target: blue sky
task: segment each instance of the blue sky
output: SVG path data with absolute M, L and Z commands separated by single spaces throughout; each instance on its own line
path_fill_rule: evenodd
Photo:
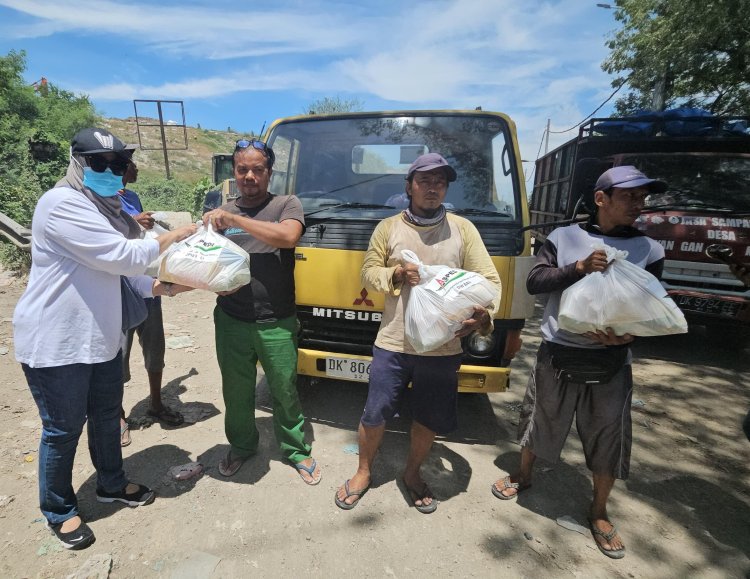
M 616 27 L 612 11 L 597 7 L 595 0 L 466 0 L 323 2 L 319 0 L 279 0 L 275 2 L 224 2 L 220 0 L 163 0 L 159 2 L 115 2 L 107 0 L 0 0 L 0 54 L 22 49 L 27 51 L 29 83 L 43 76 L 62 89 L 89 95 L 100 114 L 121 118 L 133 116 L 133 99 L 183 99 L 187 125 L 255 132 L 276 118 L 302 113 L 310 102 L 326 96 L 359 99 L 367 110 L 462 108 L 492 110 L 509 114 L 517 124 L 523 159 L 535 159 L 548 117 L 553 131 L 570 128 L 592 112 L 611 92 L 611 78 L 599 68 L 608 53 L 604 42 Z M 576 134 L 550 135 L 550 149 Z M 604 116 L 612 111 L 612 101 L 596 115 Z

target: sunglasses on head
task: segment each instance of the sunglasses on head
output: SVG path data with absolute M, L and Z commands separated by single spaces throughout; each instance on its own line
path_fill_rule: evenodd
M 130 162 L 125 160 L 120 159 L 108 160 L 100 156 L 88 156 L 86 158 L 88 166 L 94 171 L 100 173 L 104 172 L 108 167 L 115 176 L 123 176 L 127 170 Z
M 251 147 L 264 153 L 268 159 L 268 166 L 271 167 L 275 161 L 275 155 L 273 151 L 265 142 L 254 139 L 241 139 L 235 142 L 235 151 Z

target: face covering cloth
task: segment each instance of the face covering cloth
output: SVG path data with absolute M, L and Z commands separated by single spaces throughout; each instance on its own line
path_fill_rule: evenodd
M 122 209 L 119 196 L 104 197 L 96 193 L 89 187 L 84 185 L 83 181 L 84 171 L 83 161 L 71 152 L 69 165 L 65 177 L 56 183 L 55 187 L 68 187 L 80 192 L 90 200 L 115 229 L 129 239 L 138 239 L 141 235 L 141 229 L 135 220 Z M 118 189 L 122 187 L 122 182 L 120 177 Z
M 108 167 L 104 172 L 96 172 L 89 167 L 84 167 L 83 172 L 83 185 L 92 190 L 101 197 L 112 197 L 116 195 L 119 190 L 123 188 L 122 177 L 114 175 Z

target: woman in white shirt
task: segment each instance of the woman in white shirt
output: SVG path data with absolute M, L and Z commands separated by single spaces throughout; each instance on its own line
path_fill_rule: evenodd
M 121 344 L 123 326 L 120 276 L 127 276 L 135 290 L 143 296 L 172 295 L 190 288 L 161 283 L 143 274 L 148 264 L 174 242 L 183 239 L 195 231 L 195 226 L 184 227 L 154 239 L 140 239 L 140 227 L 121 207 L 117 194 L 134 147 L 125 145 L 105 129 L 88 128 L 76 134 L 72 142 L 69 167 L 65 178 L 40 198 L 32 219 L 32 265 L 27 287 L 16 307 L 13 318 L 16 359 L 21 363 L 43 424 L 39 453 L 39 478 L 40 506 L 50 528 L 66 549 L 81 549 L 95 542 L 94 532 L 80 518 L 72 480 L 73 461 L 83 426 L 87 421 L 89 451 L 97 473 L 97 500 L 101 502 L 122 502 L 132 507 L 151 503 L 155 493 L 145 486 L 129 482 L 123 470 L 119 420 L 123 392 Z

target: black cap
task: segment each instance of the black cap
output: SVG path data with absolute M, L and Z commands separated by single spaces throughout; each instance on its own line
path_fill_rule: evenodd
M 132 155 L 133 147 L 126 145 L 118 138 L 105 129 L 97 128 L 86 128 L 76 133 L 71 142 L 72 151 L 74 154 L 85 155 L 104 153 L 113 153 L 123 156 L 127 156 Z

